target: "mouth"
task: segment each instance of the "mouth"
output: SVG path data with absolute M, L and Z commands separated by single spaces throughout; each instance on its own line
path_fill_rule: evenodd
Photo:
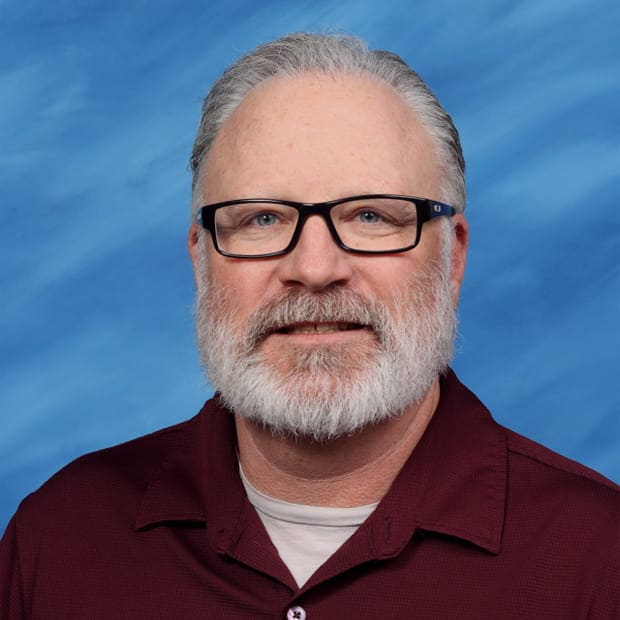
M 370 329 L 365 325 L 356 323 L 338 322 L 303 322 L 280 327 L 272 332 L 278 334 L 317 334 L 338 332 L 355 331 Z

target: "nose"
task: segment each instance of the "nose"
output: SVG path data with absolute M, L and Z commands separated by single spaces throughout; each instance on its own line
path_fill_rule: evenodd
M 337 245 L 332 236 L 324 219 L 318 215 L 310 215 L 305 222 L 296 246 L 291 252 L 281 257 L 278 267 L 278 273 L 282 283 L 289 286 L 293 285 L 302 286 L 310 291 L 320 291 L 332 285 L 344 285 L 352 278 L 351 256 Z

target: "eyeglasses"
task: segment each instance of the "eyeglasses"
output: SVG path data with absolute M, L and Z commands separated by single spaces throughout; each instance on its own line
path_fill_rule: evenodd
M 210 231 L 216 251 L 225 256 L 239 258 L 260 258 L 282 255 L 292 251 L 298 241 L 305 222 L 311 214 L 323 217 L 334 240 L 339 247 L 348 252 L 368 254 L 382 254 L 403 252 L 412 249 L 419 243 L 423 224 L 438 217 L 456 215 L 457 209 L 440 202 L 423 198 L 386 194 L 371 194 L 344 198 L 320 203 L 307 203 L 265 198 L 250 198 L 220 202 L 202 207 L 195 212 L 196 222 Z

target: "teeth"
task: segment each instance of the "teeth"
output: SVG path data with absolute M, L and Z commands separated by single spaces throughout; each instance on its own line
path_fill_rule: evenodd
M 285 329 L 285 333 L 298 333 L 302 334 L 307 333 L 311 334 L 314 333 L 323 333 L 337 331 L 342 331 L 359 328 L 359 326 L 357 325 L 345 323 L 315 323 L 313 324 L 306 324 L 293 326 Z

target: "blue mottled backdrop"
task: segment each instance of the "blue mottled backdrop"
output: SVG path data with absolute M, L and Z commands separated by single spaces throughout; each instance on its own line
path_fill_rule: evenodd
M 186 166 L 203 95 L 225 65 L 254 45 L 287 32 L 301 30 L 346 31 L 364 36 L 373 47 L 390 48 L 405 57 L 426 79 L 460 127 L 468 167 L 471 250 L 461 309 L 461 335 L 455 368 L 490 407 L 499 421 L 619 481 L 620 477 L 620 393 L 618 389 L 620 292 L 620 4 L 613 0 L 448 1 L 416 2 L 409 0 L 222 1 L 72 0 L 0 0 L 0 531 L 21 499 L 67 462 L 82 453 L 122 441 L 192 416 L 212 390 L 202 376 L 194 347 L 192 322 L 193 282 L 185 251 L 190 179 Z

